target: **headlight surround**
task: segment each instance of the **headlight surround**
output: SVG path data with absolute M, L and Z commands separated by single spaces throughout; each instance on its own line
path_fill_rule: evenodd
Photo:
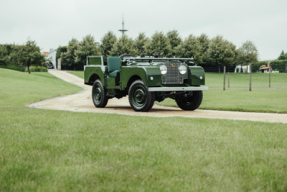
M 183 65 L 181 65 L 178 67 L 180 74 L 184 75 L 182 74 L 185 74 L 187 71 L 187 67 Z
M 161 74 L 164 75 L 167 73 L 167 67 L 165 65 L 161 65 L 160 68 Z

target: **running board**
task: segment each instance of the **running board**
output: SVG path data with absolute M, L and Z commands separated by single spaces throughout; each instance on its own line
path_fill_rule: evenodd
M 150 92 L 162 92 L 177 91 L 197 91 L 208 90 L 208 87 L 149 87 L 148 90 Z

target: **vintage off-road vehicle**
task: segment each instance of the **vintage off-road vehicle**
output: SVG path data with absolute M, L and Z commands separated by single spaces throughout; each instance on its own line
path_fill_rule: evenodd
M 92 99 L 95 106 L 99 108 L 105 107 L 109 99 L 116 97 L 119 99 L 128 95 L 130 106 L 136 111 L 148 112 L 151 109 L 155 101 L 161 102 L 166 98 L 170 98 L 174 99 L 179 107 L 184 110 L 195 110 L 200 106 L 203 96 L 202 90 L 208 90 L 208 87 L 199 87 L 205 84 L 205 74 L 203 68 L 199 66 L 190 66 L 192 58 L 171 58 L 170 56 L 166 58 L 161 58 L 159 54 L 147 57 L 143 55 L 140 57 L 134 57 L 131 55 L 126 54 L 118 57 L 107 57 L 107 63 L 105 63 L 102 56 L 88 56 L 86 62 L 84 73 L 84 78 L 85 84 L 92 85 Z

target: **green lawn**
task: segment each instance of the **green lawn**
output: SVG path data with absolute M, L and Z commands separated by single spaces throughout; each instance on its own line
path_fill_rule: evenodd
M 243 111 L 260 112 L 264 112 L 287 113 L 287 73 L 271 74 L 271 88 L 269 88 L 269 74 L 259 73 L 253 73 L 252 75 L 253 89 L 250 93 L 249 88 L 249 74 L 238 74 L 230 73 L 230 88 L 227 87 L 227 77 L 226 80 L 226 89 L 227 90 L 223 91 L 223 74 L 213 73 L 206 73 L 206 86 L 208 86 L 210 90 L 202 92 L 204 95 L 202 104 L 199 109 L 227 110 L 232 111 Z M 160 105 L 178 107 L 175 101 L 171 99 L 165 99 L 163 102 L 159 103 Z M 74 72 L 69 72 L 83 78 L 85 77 L 83 71 L 78 71 Z
M 58 79 L 47 73 L 23 73 L 0 68 L 0 191 L 287 191 L 287 139 L 286 124 L 223 120 L 176 118 L 160 118 L 127 116 L 111 114 L 80 113 L 27 108 L 25 104 L 51 97 L 77 92 L 79 88 Z
M 82 71 L 68 71 L 68 72 L 77 76 L 84 79 L 84 72 Z

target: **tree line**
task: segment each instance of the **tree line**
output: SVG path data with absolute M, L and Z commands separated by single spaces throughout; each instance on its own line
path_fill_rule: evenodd
M 219 35 L 212 38 L 210 38 L 205 34 L 197 36 L 191 34 L 185 38 L 181 38 L 177 30 L 172 30 L 166 33 L 160 32 L 155 32 L 151 37 L 147 37 L 144 33 L 139 33 L 137 37 L 134 40 L 125 34 L 118 38 L 116 36 L 113 32 L 109 31 L 101 38 L 100 43 L 96 43 L 95 38 L 91 35 L 87 35 L 80 41 L 74 38 L 69 41 L 67 46 L 58 47 L 56 57 L 62 59 L 62 65 L 74 67 L 77 65 L 82 69 L 85 64 L 86 56 L 91 55 L 103 55 L 105 60 L 109 56 L 118 56 L 124 54 L 131 54 L 135 56 L 139 56 L 142 54 L 149 56 L 154 49 L 164 49 L 165 51 L 162 56 L 166 56 L 170 54 L 176 57 L 181 57 L 194 58 L 194 63 L 199 65 L 204 64 L 211 66 L 225 66 L 237 64 L 245 65 L 248 64 L 252 64 L 256 69 L 258 65 L 268 62 L 258 62 L 258 52 L 256 47 L 253 42 L 249 41 L 245 42 L 238 48 L 231 42 Z M 13 65 L 27 67 L 29 72 L 29 66 L 46 66 L 48 59 L 40 50 L 35 41 L 28 39 L 26 43 L 22 45 L 8 44 L 0 44 L 0 66 Z M 283 72 L 287 63 L 287 54 L 283 50 L 277 60 L 271 62 L 273 66 Z
M 27 70 L 30 74 L 30 66 L 45 66 L 46 68 L 46 63 L 49 59 L 45 57 L 45 56 L 40 50 L 39 46 L 37 46 L 36 42 L 32 40 L 28 39 L 26 43 L 24 45 L 8 44 L 0 44 L 0 66 L 4 67 L 8 65 L 12 65 L 16 67 L 12 69 L 21 69 L 22 68 L 27 67 Z
M 161 56 L 166 56 L 170 54 L 176 57 L 194 58 L 194 64 L 204 64 L 216 66 L 224 66 L 238 64 L 246 65 L 247 64 L 258 63 L 258 50 L 252 41 L 247 41 L 243 43 L 241 47 L 237 48 L 233 43 L 225 39 L 219 35 L 210 39 L 206 34 L 201 34 L 199 37 L 192 34 L 185 38 L 181 38 L 177 30 L 171 30 L 165 34 L 162 32 L 155 32 L 151 37 L 147 37 L 144 33 L 140 33 L 134 40 L 125 34 L 118 38 L 116 36 L 113 32 L 109 31 L 102 37 L 99 44 L 96 43 L 95 38 L 91 35 L 85 36 L 80 43 L 77 39 L 73 38 L 69 41 L 68 45 L 64 47 L 60 47 L 60 50 L 65 50 L 58 55 L 62 60 L 62 64 L 72 66 L 76 64 L 80 65 L 84 65 L 86 56 L 91 55 L 103 55 L 105 60 L 109 56 L 118 56 L 124 54 L 130 54 L 135 56 L 139 56 L 143 54 L 147 56 L 155 49 L 162 49 L 166 51 Z

